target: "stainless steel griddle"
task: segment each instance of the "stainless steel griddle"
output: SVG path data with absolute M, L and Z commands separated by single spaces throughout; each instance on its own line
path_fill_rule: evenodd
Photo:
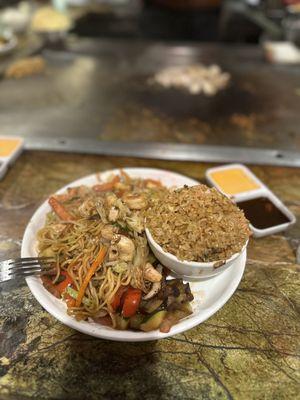
M 235 161 L 299 166 L 300 150 L 300 68 L 268 65 L 264 60 L 260 49 L 255 46 L 241 47 L 214 45 L 169 44 L 137 41 L 69 39 L 63 49 L 44 50 L 43 54 L 48 64 L 45 74 L 17 80 L 1 80 L 0 85 L 0 133 L 24 136 L 28 148 L 101 153 L 167 159 L 189 159 L 195 161 Z M 216 63 L 232 75 L 231 86 L 211 98 L 200 95 L 193 96 L 183 91 L 172 89 L 165 89 L 149 83 L 151 76 L 161 68 L 171 65 L 184 65 L 197 62 L 208 64 Z

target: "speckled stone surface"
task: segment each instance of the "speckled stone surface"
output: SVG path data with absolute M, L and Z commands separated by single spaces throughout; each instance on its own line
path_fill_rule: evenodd
M 43 310 L 33 297 L 24 282 L 12 282 L 0 286 L 0 398 L 5 400 L 34 398 L 39 399 L 249 399 L 299 399 L 300 387 L 300 334 L 299 297 L 300 291 L 299 266 L 296 262 L 296 252 L 300 242 L 300 222 L 286 232 L 265 238 L 250 240 L 246 271 L 241 283 L 235 294 L 224 307 L 206 322 L 187 332 L 161 341 L 142 343 L 120 343 L 106 341 L 83 335 L 64 326 Z M 207 164 L 166 162 L 79 155 L 25 152 L 11 169 L 0 185 L 0 260 L 19 255 L 22 237 L 26 225 L 34 211 L 49 194 L 68 182 L 91 173 L 117 167 L 144 166 L 171 169 L 202 181 Z M 268 167 L 251 168 L 284 202 L 300 219 L 300 171 L 295 169 Z

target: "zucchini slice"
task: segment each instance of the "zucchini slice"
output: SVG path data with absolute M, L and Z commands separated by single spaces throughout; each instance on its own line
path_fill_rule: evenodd
M 146 332 L 147 332 L 158 329 L 163 321 L 166 315 L 167 315 L 167 311 L 165 310 L 161 310 L 152 315 L 144 322 L 140 325 L 140 329 Z

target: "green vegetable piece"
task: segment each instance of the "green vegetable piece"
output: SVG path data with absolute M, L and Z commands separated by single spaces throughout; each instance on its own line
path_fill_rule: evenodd
M 77 299 L 78 293 L 78 292 L 69 286 L 66 289 L 67 293 L 74 299 Z
M 158 329 L 163 321 L 166 315 L 167 315 L 167 311 L 166 310 L 162 310 L 160 311 L 159 311 L 154 314 L 147 319 L 146 322 L 142 323 L 140 327 L 141 330 L 147 332 Z
M 127 217 L 126 219 L 127 227 L 130 230 L 136 231 L 136 232 L 140 233 L 144 230 L 144 226 L 142 218 L 141 218 L 137 215 L 132 215 L 131 217 Z
M 129 322 L 129 318 L 125 318 L 118 314 L 116 316 L 116 328 L 120 330 L 126 330 L 128 327 L 130 320 Z
M 69 286 L 66 289 L 66 291 L 72 298 L 76 300 L 78 295 L 78 291 L 77 291 Z M 84 305 L 88 306 L 90 305 L 90 301 L 85 297 L 83 297 L 82 302 Z
M 128 269 L 128 264 L 125 262 L 120 262 L 116 264 L 111 267 L 115 273 L 120 274 L 124 272 Z
M 144 316 L 141 314 L 136 314 L 130 318 L 129 325 L 130 328 L 133 329 L 139 330 L 142 323 L 144 319 Z

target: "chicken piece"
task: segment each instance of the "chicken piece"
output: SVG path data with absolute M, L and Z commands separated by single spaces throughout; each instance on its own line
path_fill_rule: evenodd
M 120 238 L 116 245 L 118 249 L 119 253 L 119 259 L 123 261 L 130 262 L 133 260 L 135 252 L 135 246 L 133 241 L 127 237 L 123 235 L 119 235 Z
M 113 207 L 109 210 L 108 219 L 110 222 L 114 222 L 117 221 L 117 220 L 119 216 L 119 209 L 115 208 L 117 207 Z
M 146 264 L 144 267 L 144 278 L 147 280 L 151 282 L 160 282 L 162 279 L 162 274 L 151 265 L 153 264 L 147 263 Z
M 119 256 L 119 252 L 117 246 L 115 245 L 111 245 L 113 246 L 110 246 L 108 253 L 108 260 L 111 261 L 115 261 L 117 260 Z
M 140 210 L 146 208 L 148 204 L 146 197 L 142 194 L 129 194 L 124 196 L 123 195 L 122 201 L 132 210 Z
M 127 237 L 123 235 L 114 235 L 114 237 L 108 253 L 108 257 L 109 261 L 113 261 L 117 260 L 117 259 L 121 261 L 130 262 L 133 260 L 135 253 L 135 246 L 133 241 Z
M 159 264 L 156 271 L 153 266 L 149 263 L 147 263 L 145 267 L 146 269 L 147 267 L 148 275 L 150 271 L 150 277 L 156 277 L 157 280 L 158 278 L 158 274 L 161 277 L 159 281 L 155 281 L 152 285 L 151 289 L 144 297 L 143 295 L 143 300 L 148 300 L 152 298 L 161 290 L 162 284 L 162 266 L 160 265 Z M 154 269 L 155 273 L 154 273 L 152 269 Z M 145 268 L 144 270 L 144 275 L 145 273 Z
M 115 227 L 111 225 L 106 225 L 102 228 L 101 233 L 102 237 L 106 240 L 110 240 L 109 241 L 113 240 L 116 230 L 117 230 L 116 227 Z
M 87 218 L 91 216 L 92 214 L 96 212 L 94 201 L 91 199 L 87 199 L 89 200 L 85 200 L 79 207 L 78 210 L 81 216 L 85 218 Z
M 114 206 L 115 206 L 116 203 L 118 199 L 116 195 L 113 193 L 108 193 L 105 198 L 105 204 L 109 209 Z

